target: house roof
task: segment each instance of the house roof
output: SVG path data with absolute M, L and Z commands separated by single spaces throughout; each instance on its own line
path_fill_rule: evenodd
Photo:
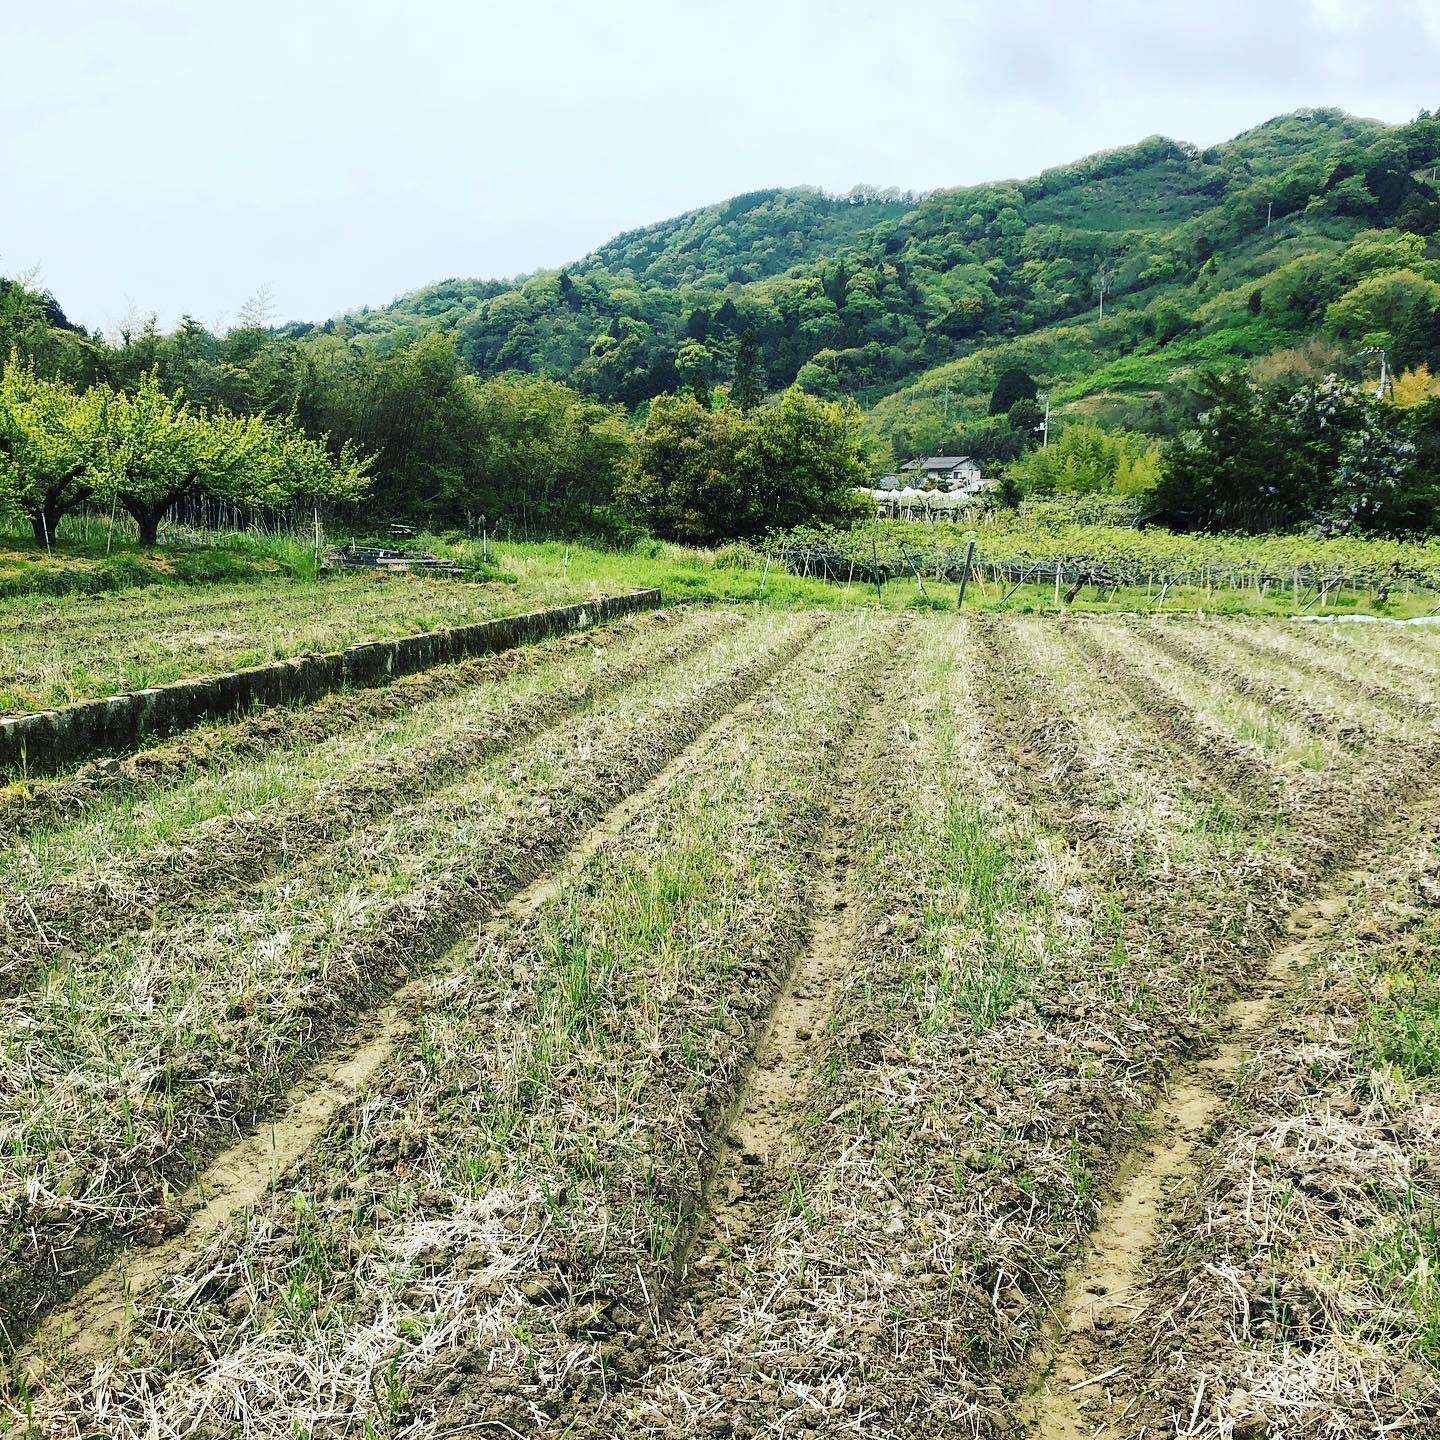
M 966 456 L 929 456 L 910 461 L 901 467 L 903 471 L 924 470 L 946 470 L 953 469 L 969 461 L 972 457 Z

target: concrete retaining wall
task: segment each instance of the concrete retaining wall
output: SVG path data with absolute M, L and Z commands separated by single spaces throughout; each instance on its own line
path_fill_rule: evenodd
M 346 685 L 370 686 L 438 665 L 506 649 L 660 605 L 660 590 L 651 589 L 611 598 L 453 627 L 425 634 L 363 643 L 339 652 L 305 656 L 7 719 L 0 719 L 0 778 L 47 774 L 91 755 L 129 751 L 149 740 L 176 733 L 206 720 L 228 720 L 257 708 L 315 700 Z

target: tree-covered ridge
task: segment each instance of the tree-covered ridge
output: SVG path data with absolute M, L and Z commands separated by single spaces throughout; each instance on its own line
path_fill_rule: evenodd
M 715 286 L 751 283 L 819 259 L 846 244 L 869 227 L 904 214 L 920 197 L 891 189 L 857 186 L 845 196 L 828 196 L 813 186 L 755 191 L 617 236 L 571 268 L 572 275 L 596 271 L 627 272 L 644 285 Z
M 454 328 L 483 303 L 518 291 L 551 302 L 569 294 L 560 277 L 580 278 L 596 274 L 625 278 L 649 289 L 701 286 L 717 289 L 765 278 L 832 253 L 870 226 L 904 213 L 918 197 L 898 191 L 858 186 L 844 196 L 830 196 L 813 187 L 760 190 L 619 235 L 562 270 L 538 271 L 509 281 L 451 278 L 401 297 L 388 306 L 345 317 L 345 323 L 361 333 L 394 341 L 414 338 L 417 333 L 434 328 Z
M 1300 255 L 1326 252 L 1366 227 L 1400 227 L 1430 235 L 1440 218 L 1440 197 L 1426 170 L 1440 154 L 1435 120 L 1393 128 L 1328 109 L 1281 117 L 1207 150 L 1159 136 L 1021 180 L 943 190 L 916 200 L 867 192 L 837 200 L 809 190 L 759 192 L 624 235 L 565 270 L 536 274 L 511 284 L 451 280 L 340 324 L 390 345 L 436 328 L 454 331 L 464 363 L 481 376 L 511 370 L 564 379 L 600 401 L 634 406 L 684 385 L 700 390 L 734 379 L 743 337 L 753 337 L 751 359 L 758 384 L 773 392 L 795 381 L 817 393 L 871 403 L 919 374 L 1013 340 L 1106 311 L 1150 309 L 1149 332 L 1175 331 L 1233 277 L 1251 284 Z
M 1332 374 L 1373 387 L 1379 348 L 1394 372 L 1440 374 L 1440 123 L 1428 115 L 1394 128 L 1328 111 L 1284 116 L 1207 151 L 1159 137 L 1021 180 L 941 191 L 920 198 L 865 192 L 835 199 L 812 190 L 763 191 L 622 236 L 574 265 L 511 282 L 446 281 L 381 310 L 313 325 L 274 326 L 261 299 L 221 336 L 186 317 L 171 334 L 140 324 L 106 340 L 69 325 L 53 299 L 18 283 L 0 287 L 0 353 L 83 392 L 98 384 L 134 396 L 145 377 L 207 412 L 282 419 L 373 459 L 372 509 L 452 524 L 480 512 L 531 533 L 622 532 L 633 518 L 615 505 L 637 436 L 719 456 L 743 479 L 776 464 L 807 485 L 780 421 L 812 412 L 763 403 L 794 388 L 852 419 L 817 424 L 831 454 L 849 454 L 855 400 L 866 406 L 864 460 L 870 468 L 918 453 L 975 454 L 994 472 L 1036 444 L 1048 401 L 1059 429 L 1091 419 L 1169 440 L 1197 429 L 1208 369 L 1247 361 L 1266 398 L 1257 412 L 1272 430 L 1290 422 L 1276 407 Z M 665 504 L 639 506 L 666 531 L 719 534 L 745 507 L 695 502 L 714 480 L 700 461 L 664 479 Z M 1318 462 L 1285 516 L 1340 513 Z M 1357 513 L 1357 523 L 1428 524 L 1410 499 Z M 1115 468 L 1134 476 L 1148 441 Z M 1077 436 L 1087 467 L 1104 450 Z M 1081 485 L 1069 471 L 1050 479 L 1061 490 Z M 1209 509 L 1237 515 L 1232 496 Z M 681 407 L 651 403 L 679 392 Z

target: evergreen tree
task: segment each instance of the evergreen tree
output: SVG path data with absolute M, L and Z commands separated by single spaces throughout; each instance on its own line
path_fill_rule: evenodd
M 749 412 L 757 406 L 763 397 L 763 385 L 760 369 L 759 348 L 753 331 L 748 329 L 740 337 L 736 353 L 732 391 L 732 398 L 742 412 Z
M 1008 367 L 1000 373 L 993 388 L 988 411 L 992 416 L 1008 414 L 1017 401 L 1024 399 L 1035 401 L 1037 394 L 1037 384 L 1028 371 L 1020 367 Z

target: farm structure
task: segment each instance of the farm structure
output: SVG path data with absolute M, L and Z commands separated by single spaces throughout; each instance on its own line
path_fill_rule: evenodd
M 1420 1436 L 1440 1424 L 1437 1078 L 1440 1074 L 1440 635 L 1421 629 L 1173 619 L 703 608 L 661 609 L 260 718 L 137 754 L 113 784 L 60 776 L 0 802 L 0 977 L 9 1012 L 0 1068 L 0 1313 L 8 1346 L 0 1409 L 14 1435 L 56 1437 L 733 1437 Z

